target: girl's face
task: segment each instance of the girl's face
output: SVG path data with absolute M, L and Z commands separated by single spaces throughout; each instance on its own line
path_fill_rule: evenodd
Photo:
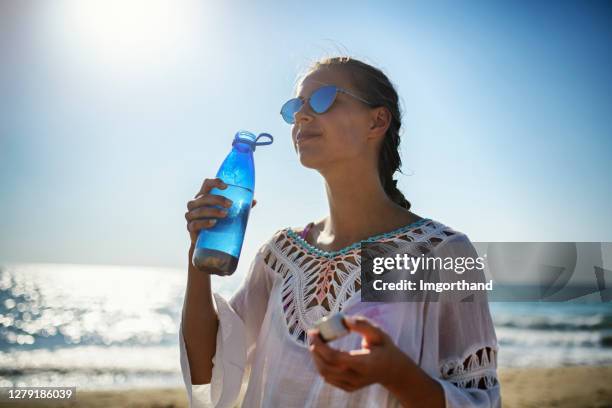
M 292 138 L 294 147 L 303 166 L 320 170 L 325 170 L 334 165 L 350 163 L 363 164 L 363 160 L 371 160 L 376 157 L 374 153 L 376 149 L 375 140 L 371 137 L 372 111 L 369 106 L 349 95 L 338 92 L 333 105 L 324 113 L 320 114 L 314 113 L 306 102 L 295 115 L 295 123 L 292 128 Z M 325 85 L 335 85 L 339 88 L 343 88 L 355 94 L 360 95 L 351 83 L 347 75 L 342 69 L 325 67 L 310 73 L 297 88 L 297 95 L 307 100 L 314 91 Z

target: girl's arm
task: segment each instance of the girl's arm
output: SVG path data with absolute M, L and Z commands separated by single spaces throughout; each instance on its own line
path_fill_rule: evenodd
M 197 270 L 192 264 L 191 260 L 193 255 L 194 247 L 192 246 L 189 252 L 188 278 L 183 310 L 182 329 L 188 356 L 192 384 L 207 384 L 211 382 L 213 364 L 212 359 L 215 353 L 218 324 L 218 317 L 213 304 L 210 275 Z

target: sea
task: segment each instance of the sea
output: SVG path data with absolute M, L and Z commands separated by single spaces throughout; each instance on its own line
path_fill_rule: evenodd
M 178 346 L 178 332 L 186 282 L 186 270 L 144 267 L 59 264 L 2 264 L 0 268 L 0 386 L 75 386 L 81 389 L 116 389 L 182 386 Z M 612 303 L 592 302 L 491 302 L 490 307 L 500 348 L 498 359 L 499 367 L 555 367 L 571 365 L 612 365 Z M 240 283 L 240 275 L 227 278 L 213 279 L 213 289 L 228 298 Z

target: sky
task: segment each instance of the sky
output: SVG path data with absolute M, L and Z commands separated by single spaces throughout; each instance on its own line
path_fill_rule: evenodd
M 67 263 L 186 267 L 189 242 L 184 215 L 187 203 L 198 192 L 204 178 L 213 177 L 230 148 L 234 133 L 240 129 L 273 134 L 275 143 L 255 151 L 257 206 L 251 213 L 239 268 L 245 270 L 258 248 L 280 228 L 302 226 L 327 215 L 327 201 L 321 175 L 300 165 L 290 140 L 290 130 L 278 113 L 283 102 L 292 96 L 296 78 L 315 59 L 343 53 L 383 68 L 400 93 L 403 115 L 402 152 L 403 171 L 398 184 L 418 215 L 436 220 L 467 234 L 472 241 L 612 241 L 612 162 L 612 8 L 608 2 L 572 1 L 369 2 L 191 1 L 133 0 L 28 2 L 8 0 L 0 2 L 0 262 Z

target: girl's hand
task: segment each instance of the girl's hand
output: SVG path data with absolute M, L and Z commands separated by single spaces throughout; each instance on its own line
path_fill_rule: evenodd
M 187 221 L 187 228 L 189 232 L 191 241 L 191 246 L 194 247 L 200 230 L 207 228 L 212 228 L 216 223 L 218 218 L 222 218 L 227 216 L 227 210 L 232 204 L 232 200 L 226 198 L 222 196 L 209 193 L 214 187 L 223 190 L 228 186 L 219 178 L 213 179 L 205 179 L 200 190 L 196 195 L 195 198 L 187 203 L 188 211 L 184 214 Z M 253 199 L 252 204 L 252 208 L 256 205 L 257 201 Z
M 346 316 L 345 321 L 350 331 L 360 333 L 363 337 L 361 349 L 347 352 L 334 349 L 321 340 L 317 329 L 308 330 L 308 335 L 311 340 L 310 350 L 318 370 L 326 382 L 349 392 L 353 391 L 374 383 L 378 383 L 388 387 L 395 381 L 403 369 L 412 362 L 409 357 L 400 350 L 383 330 L 362 316 Z
M 446 406 L 445 397 L 442 386 L 426 373 L 395 345 L 389 336 L 377 326 L 362 316 L 346 316 L 345 322 L 350 331 L 359 332 L 363 337 L 361 349 L 347 352 L 336 350 L 330 347 L 320 339 L 316 329 L 309 330 L 308 334 L 312 343 L 309 348 L 319 372 L 327 382 L 346 391 L 351 392 L 374 383 L 378 383 L 386 387 L 389 392 L 394 395 L 404 407 L 438 407 L 442 408 Z

